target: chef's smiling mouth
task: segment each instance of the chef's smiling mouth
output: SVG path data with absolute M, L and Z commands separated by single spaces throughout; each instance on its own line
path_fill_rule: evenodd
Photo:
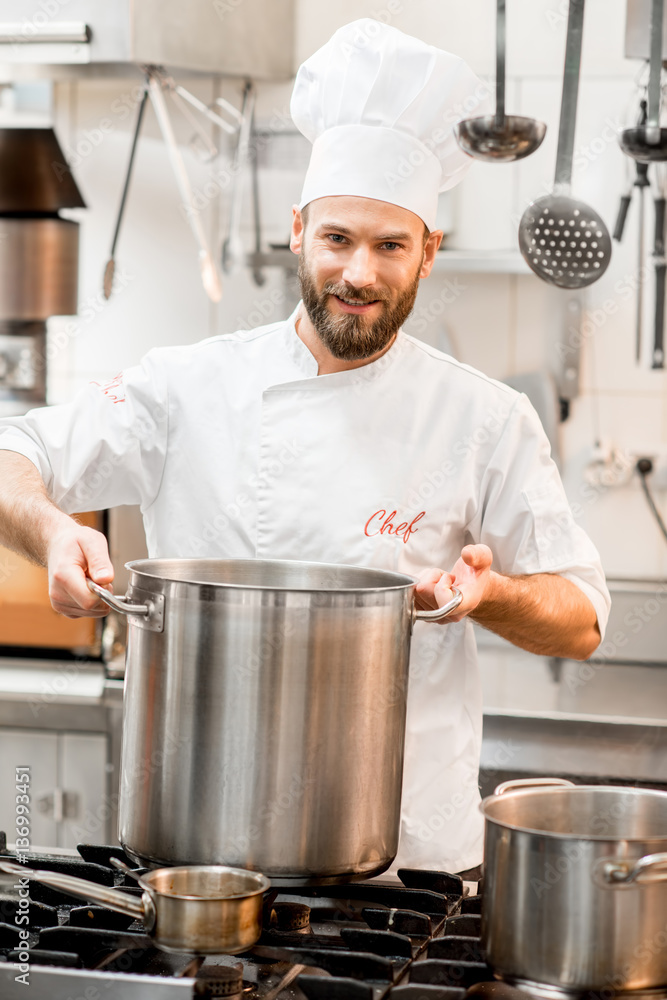
M 375 305 L 381 303 L 380 299 L 368 301 L 361 301 L 357 299 L 352 299 L 344 298 L 332 293 L 332 296 L 337 302 L 343 311 L 361 314 L 370 310 Z

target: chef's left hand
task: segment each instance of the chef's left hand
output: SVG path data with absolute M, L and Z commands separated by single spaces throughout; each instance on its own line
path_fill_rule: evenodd
M 415 591 L 416 605 L 419 610 L 434 610 L 445 605 L 454 596 L 450 587 L 455 586 L 462 592 L 463 599 L 456 611 L 442 620 L 442 624 L 457 622 L 473 612 L 483 599 L 491 580 L 492 553 L 489 547 L 483 544 L 471 544 L 464 547 L 459 558 L 450 573 L 435 568 L 426 570 L 420 575 Z

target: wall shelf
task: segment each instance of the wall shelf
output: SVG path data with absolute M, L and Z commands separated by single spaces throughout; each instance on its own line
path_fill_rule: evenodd
M 434 273 L 523 274 L 527 275 L 532 273 L 518 250 L 471 250 L 454 249 L 438 251 L 434 267 Z M 271 250 L 249 253 L 246 258 L 247 265 L 254 270 L 266 267 L 280 267 L 288 271 L 296 272 L 298 259 L 288 248 L 276 248 Z
M 480 250 L 446 249 L 438 252 L 433 269 L 434 273 L 472 273 L 524 274 L 528 275 L 532 273 L 518 250 Z

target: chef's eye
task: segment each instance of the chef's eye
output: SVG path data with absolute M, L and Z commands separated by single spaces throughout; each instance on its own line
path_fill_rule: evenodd
M 339 243 L 345 242 L 345 238 L 342 234 L 334 233 L 329 233 L 327 237 L 334 242 Z
M 390 250 L 394 250 L 400 247 L 399 243 L 392 241 L 387 241 L 381 245 L 384 248 Z

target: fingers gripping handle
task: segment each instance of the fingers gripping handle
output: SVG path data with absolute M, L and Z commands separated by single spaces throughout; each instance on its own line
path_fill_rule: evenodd
M 423 611 L 413 610 L 413 622 L 418 620 L 429 621 L 439 621 L 446 618 L 457 609 L 463 600 L 463 596 L 460 590 L 455 587 L 450 588 L 455 596 L 443 606 L 432 611 Z

